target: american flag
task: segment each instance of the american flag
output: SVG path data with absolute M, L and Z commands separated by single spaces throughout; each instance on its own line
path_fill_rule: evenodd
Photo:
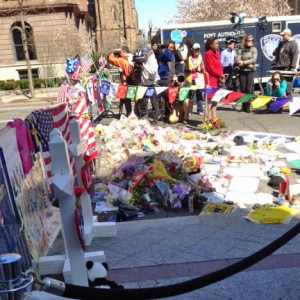
M 82 139 L 86 140 L 86 144 L 87 148 L 85 153 L 85 157 L 94 158 L 99 155 L 98 154 L 95 137 L 93 128 L 91 120 L 89 119 L 88 102 L 87 95 L 84 93 L 82 93 L 78 100 L 72 105 L 72 111 L 79 117 L 75 118 L 80 121 L 79 122 L 81 137 Z
M 58 91 L 58 93 L 57 100 L 62 103 L 66 102 L 67 100 L 67 96 L 69 85 L 68 81 L 65 79 L 63 83 L 61 85 Z
M 54 128 L 58 130 L 62 133 L 62 137 L 66 140 L 68 147 L 71 141 L 70 138 L 69 125 L 69 121 L 67 109 L 67 103 L 63 103 L 56 106 L 49 108 L 42 109 L 32 112 L 34 125 L 35 125 L 41 145 L 41 149 L 45 171 L 48 189 L 51 191 L 53 190 L 52 184 L 51 163 L 51 159 L 49 151 L 50 133 Z M 70 157 L 70 162 L 73 169 L 74 166 L 74 159 Z
M 82 67 L 82 71 L 86 73 L 88 73 L 91 67 L 94 63 L 89 53 L 85 53 L 82 57 L 81 56 L 80 63 Z

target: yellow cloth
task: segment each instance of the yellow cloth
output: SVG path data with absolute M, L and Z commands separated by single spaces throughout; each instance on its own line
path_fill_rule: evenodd
M 270 102 L 273 97 L 271 96 L 258 96 L 251 104 L 254 109 L 259 108 L 264 106 L 268 103 Z
M 190 88 L 190 90 L 195 90 L 199 89 L 199 86 L 197 85 L 191 85 Z
M 179 182 L 178 181 L 170 176 L 169 175 L 166 170 L 163 163 L 162 162 L 158 160 L 154 160 L 152 174 L 149 176 L 155 178 L 155 177 L 162 178 L 167 179 L 165 180 L 175 183 Z
M 135 101 L 139 101 L 138 100 L 143 98 L 147 90 L 147 87 L 138 86 L 135 98 Z
M 226 204 L 222 204 L 208 203 L 206 207 L 203 209 L 199 215 L 203 215 L 210 214 L 208 215 L 215 214 L 225 214 L 230 213 L 234 211 L 236 207 L 232 205 Z
M 299 212 L 299 209 L 296 209 L 285 206 L 279 206 L 277 207 L 262 207 L 248 214 L 248 219 L 253 222 L 267 224 L 285 224 L 289 223 L 292 218 Z

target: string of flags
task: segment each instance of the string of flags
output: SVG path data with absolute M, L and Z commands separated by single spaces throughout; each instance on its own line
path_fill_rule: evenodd
M 172 104 L 177 101 L 182 101 L 187 100 L 190 90 L 201 90 L 204 94 L 208 96 L 211 101 L 218 102 L 225 104 L 242 103 L 251 102 L 253 109 L 258 109 L 267 105 L 270 103 L 269 108 L 271 112 L 277 112 L 288 103 L 290 107 L 290 116 L 300 109 L 300 104 L 297 98 L 288 97 L 280 98 L 269 96 L 242 93 L 221 88 L 220 89 L 207 86 L 204 88 L 198 85 L 192 85 L 188 87 L 160 87 L 128 86 L 113 82 L 109 75 L 109 71 L 105 69 L 106 62 L 104 57 L 100 55 L 99 62 L 99 70 L 94 74 L 89 77 L 85 76 L 93 64 L 91 56 L 87 53 L 80 59 L 78 55 L 72 60 L 68 58 L 67 63 L 66 72 L 71 79 L 82 82 L 87 92 L 90 102 L 97 102 L 103 109 L 103 100 L 104 96 L 108 96 L 114 99 L 120 99 L 121 101 L 126 98 L 134 101 L 138 101 L 144 97 L 151 98 L 155 91 L 157 95 L 165 91 L 169 103 Z M 72 98 L 73 88 L 67 79 L 66 79 L 58 90 L 58 102 L 64 102 L 68 101 Z

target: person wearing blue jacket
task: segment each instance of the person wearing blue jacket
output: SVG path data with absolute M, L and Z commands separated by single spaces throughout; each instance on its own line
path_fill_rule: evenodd
M 158 82 L 158 85 L 164 87 L 170 87 L 172 84 L 173 78 L 175 74 L 175 59 L 174 55 L 175 49 L 175 44 L 173 41 L 169 41 L 166 46 L 166 48 L 160 50 L 161 52 L 158 58 L 158 72 L 160 79 Z M 165 106 L 164 104 L 165 110 L 165 117 L 168 118 L 171 112 L 171 110 L 170 106 L 168 102 L 167 92 L 165 90 L 161 96 L 164 100 Z
M 160 85 L 163 86 L 170 86 L 172 82 L 173 78 L 175 74 L 175 57 L 174 59 L 175 44 L 173 41 L 169 41 L 166 46 L 166 48 L 162 49 L 161 53 L 158 58 L 158 70 L 160 78 Z

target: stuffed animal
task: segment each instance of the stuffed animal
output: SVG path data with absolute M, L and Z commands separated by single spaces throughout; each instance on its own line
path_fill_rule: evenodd
M 107 275 L 108 266 L 107 263 L 102 263 L 102 264 L 91 261 L 87 261 L 86 264 L 88 278 L 89 286 L 92 287 L 102 288 L 111 289 L 120 289 L 125 288 L 121 285 L 119 285 L 114 281 L 113 281 L 106 279 Z

